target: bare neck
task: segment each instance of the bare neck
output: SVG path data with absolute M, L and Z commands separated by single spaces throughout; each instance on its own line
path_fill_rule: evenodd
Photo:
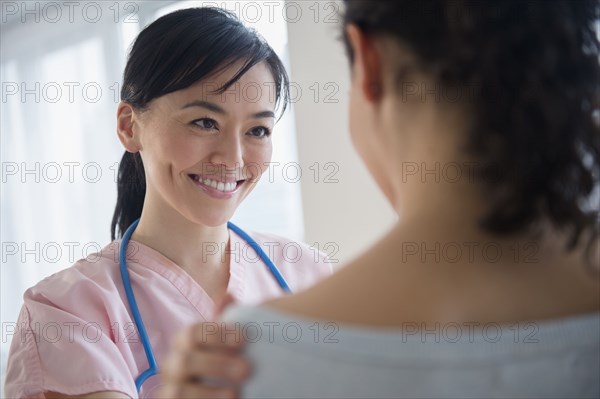
M 229 232 L 226 224 L 214 227 L 193 223 L 174 210 L 163 209 L 160 213 L 153 208 L 145 206 L 138 226 L 132 236 L 132 240 L 139 242 L 156 250 L 187 271 L 192 272 L 201 266 L 205 268 L 210 267 L 217 268 L 228 264 L 228 258 Z
M 436 232 L 427 227 L 400 223 L 380 241 L 362 256 L 345 266 L 330 279 L 298 295 L 273 301 L 272 306 L 281 310 L 314 318 L 372 327 L 400 327 L 409 321 L 430 326 L 439 323 L 487 322 L 506 323 L 552 319 L 599 311 L 600 284 L 598 278 L 590 275 L 582 264 L 581 251 L 568 253 L 553 239 L 536 241 L 524 236 L 509 240 L 488 239 L 485 235 L 474 236 L 467 231 L 450 233 L 451 229 L 444 227 Z

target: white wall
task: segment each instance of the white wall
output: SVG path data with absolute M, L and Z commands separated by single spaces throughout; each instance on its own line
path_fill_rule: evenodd
M 291 78 L 302 90 L 302 97 L 293 105 L 296 119 L 299 158 L 303 173 L 301 183 L 305 229 L 305 240 L 310 244 L 317 242 L 323 251 L 325 243 L 332 242 L 336 244 L 324 249 L 328 253 L 333 252 L 334 246 L 340 246 L 335 258 L 344 261 L 356 255 L 368 247 L 396 220 L 396 216 L 366 170 L 352 146 L 348 132 L 348 111 L 349 73 L 348 63 L 340 36 L 341 17 L 332 13 L 340 9 L 340 3 L 329 1 L 314 2 L 308 1 L 287 1 L 288 5 L 288 34 L 291 69 Z M 302 17 L 296 18 L 293 8 L 302 6 Z M 317 180 L 313 165 L 319 163 L 319 175 Z M 327 175 L 339 182 L 327 183 Z M 314 96 L 318 88 L 319 96 L 317 103 Z M 328 168 L 324 167 L 329 162 L 333 163 Z

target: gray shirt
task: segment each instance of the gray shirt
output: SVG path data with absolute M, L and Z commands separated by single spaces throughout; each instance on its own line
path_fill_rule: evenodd
M 551 398 L 600 397 L 600 312 L 556 320 L 526 322 L 504 325 L 493 323 L 446 323 L 425 329 L 417 323 L 406 323 L 395 329 L 373 329 L 319 320 L 309 320 L 261 306 L 238 306 L 227 309 L 223 321 L 235 322 L 249 343 L 246 351 L 253 365 L 253 375 L 243 389 L 241 397 L 252 398 L 448 398 L 519 397 Z

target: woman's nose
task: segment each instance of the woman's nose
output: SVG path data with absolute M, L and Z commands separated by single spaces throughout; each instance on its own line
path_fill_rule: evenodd
M 212 163 L 218 165 L 224 165 L 229 170 L 234 170 L 243 167 L 243 148 L 239 134 L 223 134 L 218 142 L 215 146 L 209 160 Z

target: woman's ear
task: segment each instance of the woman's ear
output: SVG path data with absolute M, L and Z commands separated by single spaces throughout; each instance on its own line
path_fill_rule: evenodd
M 117 113 L 117 131 L 119 139 L 127 151 L 133 153 L 137 153 L 142 149 L 138 135 L 134 131 L 134 127 L 137 121 L 135 111 L 132 105 L 127 103 L 128 102 L 121 101 L 118 106 Z
M 353 52 L 353 72 L 354 76 L 366 99 L 371 102 L 377 102 L 381 99 L 383 92 L 383 75 L 380 51 L 373 38 L 368 36 L 354 24 L 349 24 L 346 28 L 347 37 Z

